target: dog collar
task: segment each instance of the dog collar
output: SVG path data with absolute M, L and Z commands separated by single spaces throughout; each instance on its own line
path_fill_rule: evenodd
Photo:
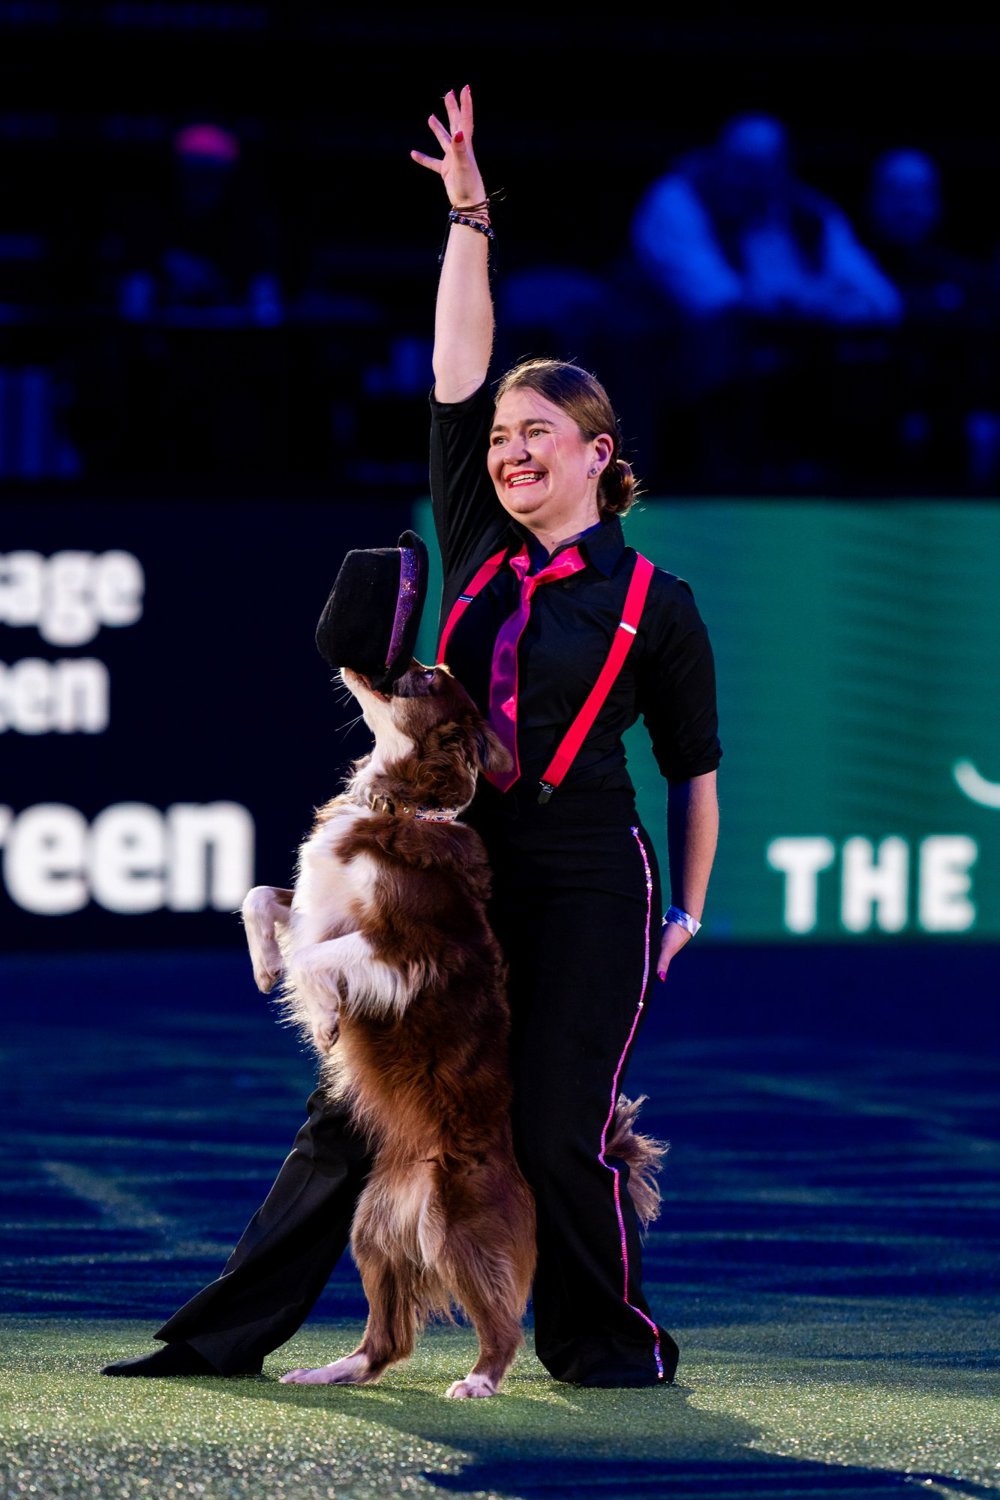
M 462 809 L 458 808 L 440 808 L 422 807 L 414 808 L 405 804 L 396 804 L 389 798 L 382 795 L 370 799 L 369 805 L 373 812 L 390 815 L 411 816 L 417 820 L 443 823 L 455 821 Z

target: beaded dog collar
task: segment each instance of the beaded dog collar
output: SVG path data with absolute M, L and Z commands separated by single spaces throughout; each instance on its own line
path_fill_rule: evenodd
M 458 808 L 441 808 L 421 807 L 415 808 L 405 804 L 395 804 L 389 797 L 377 796 L 369 799 L 369 806 L 373 812 L 391 815 L 412 816 L 417 820 L 442 823 L 455 821 L 462 809 Z

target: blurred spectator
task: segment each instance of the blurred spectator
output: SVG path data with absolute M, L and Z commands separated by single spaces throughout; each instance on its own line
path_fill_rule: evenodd
M 942 218 L 942 197 L 939 171 L 931 157 L 915 150 L 899 149 L 887 152 L 877 160 L 872 172 L 869 203 L 872 230 L 883 245 L 897 247 L 904 252 L 928 245 L 938 229 Z
M 869 195 L 869 244 L 904 300 L 905 322 L 893 341 L 891 380 L 884 385 L 893 424 L 886 459 L 891 470 L 920 483 L 988 487 L 995 482 L 1000 462 L 1000 413 L 996 411 L 994 342 L 997 319 L 996 299 L 986 268 L 948 245 L 943 235 L 944 207 L 940 171 L 930 155 L 911 149 L 895 149 L 878 158 L 872 171 Z
M 59 251 L 67 237 L 0 223 L 0 327 L 4 332 L 0 352 L 0 479 L 30 480 L 75 477 L 80 468 L 80 456 L 66 432 L 66 406 L 70 398 L 72 374 L 72 335 L 66 328 L 66 305 L 75 289 L 71 279 L 60 275 L 63 268 Z
M 75 415 L 92 473 L 155 473 L 161 476 L 271 475 L 280 471 L 287 430 L 286 348 L 275 214 L 248 165 L 238 135 L 217 124 L 203 121 L 186 125 L 173 136 L 167 161 L 148 163 L 134 192 L 117 200 L 104 237 L 106 268 L 119 321 L 92 348 L 90 379 L 82 381 Z
M 121 281 L 119 309 L 128 320 L 142 321 L 160 311 L 206 309 L 243 310 L 250 320 L 266 326 L 280 321 L 281 309 L 273 224 L 252 193 L 241 170 L 241 145 L 235 134 L 211 123 L 195 123 L 182 128 L 173 139 L 174 167 L 170 196 L 164 203 L 147 199 L 133 228 L 133 242 L 128 258 L 132 263 Z
M 791 170 L 786 132 L 779 122 L 765 116 L 744 116 L 727 123 L 716 146 L 691 154 L 649 189 L 634 219 L 631 236 L 641 264 L 664 295 L 691 316 L 701 317 L 738 310 L 766 318 L 795 317 L 837 324 L 891 323 L 900 316 L 900 301 L 895 289 L 860 245 L 843 213 L 832 203 L 798 181 Z
M 666 480 L 712 488 L 822 487 L 838 480 L 842 459 L 836 427 L 847 396 L 840 363 L 846 343 L 862 348 L 898 321 L 903 307 L 899 293 L 858 240 L 842 210 L 794 176 L 785 128 L 776 120 L 759 114 L 737 117 L 724 127 L 716 145 L 687 155 L 645 193 L 632 223 L 633 256 L 651 291 L 675 322 L 663 346 L 672 382 L 667 401 L 688 446 L 687 470 Z

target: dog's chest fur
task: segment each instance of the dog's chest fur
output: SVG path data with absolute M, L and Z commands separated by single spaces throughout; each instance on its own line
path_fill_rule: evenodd
M 362 853 L 353 853 L 349 859 L 342 858 L 341 847 L 362 820 L 369 821 L 373 813 L 344 797 L 331 806 L 327 814 L 304 842 L 299 851 L 299 866 L 288 933 L 290 948 L 295 948 L 357 930 L 363 924 L 373 901 L 377 871 L 373 859 Z

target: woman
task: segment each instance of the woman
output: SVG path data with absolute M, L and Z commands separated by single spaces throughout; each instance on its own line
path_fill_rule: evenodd
M 451 130 L 431 119 L 443 156 L 412 155 L 441 176 L 455 212 L 442 267 L 436 321 L 431 483 L 445 570 L 445 617 L 482 564 L 501 550 L 501 563 L 449 631 L 447 659 L 518 755 L 517 778 L 503 788 L 483 786 L 472 813 L 496 869 L 493 919 L 510 966 L 516 1149 L 538 1203 L 539 1259 L 533 1294 L 537 1353 L 555 1378 L 591 1386 L 657 1385 L 673 1379 L 677 1345 L 654 1321 L 641 1293 L 638 1235 L 620 1164 L 605 1151 L 612 1106 L 652 981 L 651 933 L 661 908 L 651 843 L 637 821 L 620 734 L 642 711 L 669 782 L 668 829 L 675 919 L 664 926 L 657 967 L 661 977 L 700 919 L 716 839 L 714 678 L 707 638 L 687 586 L 657 570 L 626 663 L 564 779 L 542 802 L 539 784 L 550 754 L 600 673 L 618 628 L 634 562 L 617 521 L 634 488 L 607 397 L 597 382 L 574 367 L 545 362 L 509 374 L 494 405 L 485 385 L 492 335 L 485 194 L 472 151 L 472 100 L 467 89 L 446 99 Z M 353 1209 L 369 1168 L 368 1149 L 344 1110 L 328 1105 L 318 1090 L 291 1153 L 220 1277 L 177 1312 L 159 1332 L 164 1349 L 105 1367 L 106 1375 L 138 1376 L 248 1374 L 301 1325 L 347 1243 Z
M 652 844 L 638 823 L 620 735 L 642 712 L 669 784 L 668 827 L 673 903 L 663 928 L 656 968 L 661 978 L 699 924 L 717 837 L 716 767 L 718 762 L 713 664 L 706 634 L 686 584 L 661 571 L 654 574 L 632 647 L 596 720 L 556 790 L 546 789 L 551 754 L 601 673 L 619 622 L 635 563 L 617 520 L 631 505 L 636 481 L 620 454 L 619 427 L 602 386 L 578 367 L 542 359 L 518 366 L 502 379 L 494 402 L 485 386 L 494 329 L 488 275 L 489 207 L 472 148 L 473 110 L 470 89 L 446 95 L 448 129 L 433 115 L 429 122 L 443 155 L 412 154 L 415 161 L 440 175 L 452 206 L 436 311 L 431 469 L 435 517 L 444 565 L 448 662 L 516 754 L 516 779 L 482 787 L 470 816 L 487 842 L 496 877 L 491 917 L 509 961 L 516 1148 L 539 1205 L 539 1259 L 533 1295 L 536 1352 L 555 1378 L 591 1385 L 643 1385 L 672 1379 L 677 1345 L 656 1325 L 641 1294 L 636 1216 L 605 1151 L 608 1117 L 652 982 L 650 914 L 661 910 Z M 469 583 L 500 548 L 503 558 L 485 584 Z M 476 596 L 454 610 L 461 590 Z

